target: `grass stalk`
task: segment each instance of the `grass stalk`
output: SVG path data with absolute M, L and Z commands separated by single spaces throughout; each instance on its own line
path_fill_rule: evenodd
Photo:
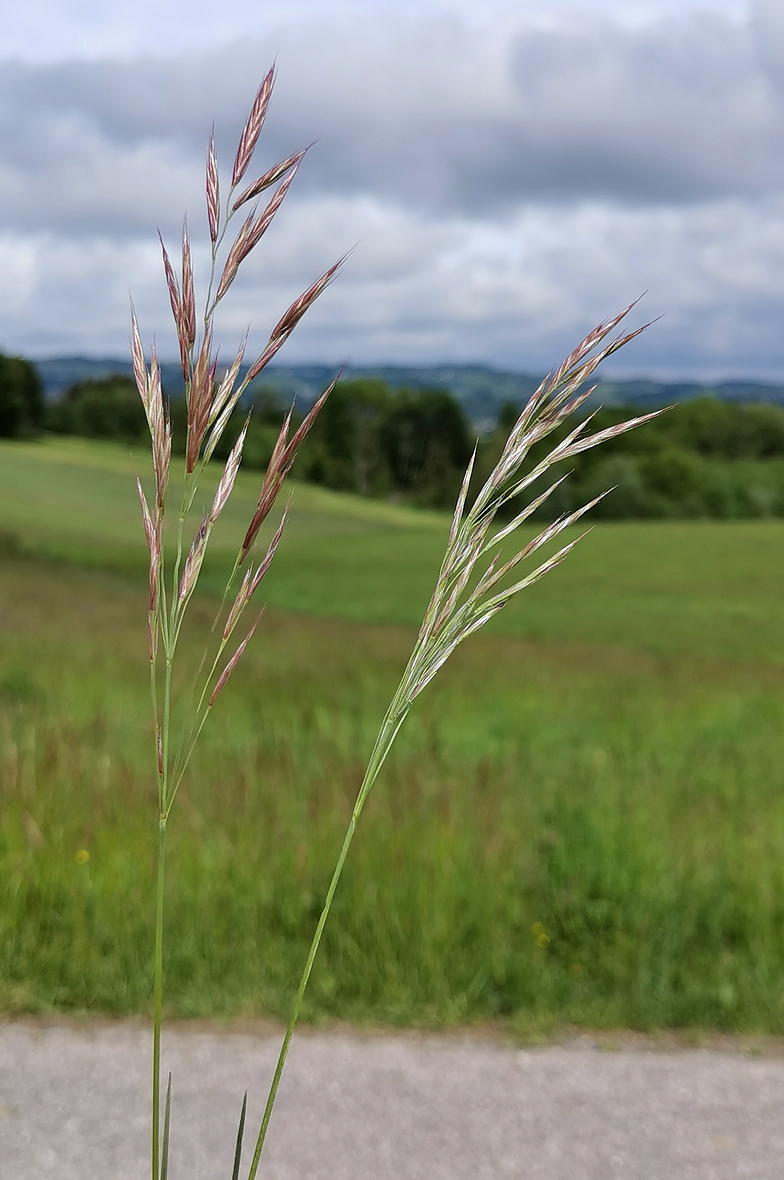
M 160 816 L 158 830 L 156 888 L 156 919 L 155 942 L 154 979 L 153 1050 L 152 1093 L 152 1180 L 159 1180 L 159 1172 L 161 1155 L 160 1146 L 160 1084 L 161 1062 L 161 1037 L 163 990 L 163 956 L 166 825 L 165 816 Z
M 249 643 L 259 618 L 224 662 L 229 641 L 273 560 L 286 520 L 286 512 L 263 557 L 255 564 L 256 539 L 296 458 L 297 450 L 335 384 L 329 385 L 291 434 L 293 406 L 284 420 L 263 479 L 258 501 L 241 545 L 195 679 L 210 668 L 178 754 L 171 759 L 173 669 L 183 622 L 198 580 L 215 523 L 231 495 L 242 457 L 248 422 L 230 452 L 211 504 L 185 556 L 185 526 L 200 478 L 246 387 L 276 354 L 310 306 L 332 280 L 343 260 L 330 268 L 293 303 L 277 323 L 259 357 L 240 379 L 246 336 L 221 382 L 216 381 L 217 356 L 213 354 L 214 316 L 242 264 L 270 224 L 301 162 L 303 152 L 272 168 L 232 200 L 254 153 L 272 91 L 274 71 L 269 72 L 259 89 L 239 141 L 225 212 L 221 210 L 214 140 L 210 137 L 207 160 L 207 211 L 212 251 L 201 341 L 197 342 L 193 273 L 187 225 L 183 227 L 181 276 L 178 281 L 162 241 L 163 261 L 182 364 L 187 410 L 183 497 L 178 520 L 170 602 L 166 597 L 163 522 L 171 459 L 171 427 L 154 350 L 148 368 L 134 312 L 132 318 L 133 370 L 150 429 L 155 491 L 151 509 L 137 480 L 150 558 L 149 649 L 158 768 L 158 834 L 154 986 L 152 1110 L 152 1180 L 162 1180 L 167 1169 L 171 1083 L 167 1089 L 163 1148 L 160 1130 L 166 832 L 173 801 L 209 713 Z M 474 459 L 466 470 L 440 572 L 415 646 L 376 737 L 335 865 L 294 999 L 255 1145 L 247 1180 L 255 1180 L 288 1051 L 324 932 L 363 808 L 413 702 L 461 642 L 491 619 L 512 597 L 556 567 L 577 542 L 571 541 L 516 582 L 511 576 L 527 559 L 577 522 L 597 501 L 557 519 L 511 558 L 503 561 L 501 546 L 559 484 L 559 478 L 502 529 L 493 531 L 498 510 L 548 475 L 549 469 L 655 416 L 649 414 L 591 434 L 585 417 L 542 459 L 531 466 L 529 452 L 583 406 L 591 391 L 584 388 L 598 365 L 642 331 L 610 337 L 629 309 L 594 330 L 540 386 L 521 413 L 495 468 L 469 501 Z M 215 294 L 213 288 L 218 253 L 234 213 L 274 183 L 278 185 L 266 208 L 257 215 L 255 205 L 229 247 Z M 163 701 L 159 712 L 157 650 L 160 637 L 164 648 Z M 213 636 L 224 613 L 225 619 L 214 660 L 208 662 Z M 230 604 L 233 580 L 246 562 L 244 577 Z M 245 1108 L 244 1104 L 234 1168 L 238 1172 Z
M 493 537 L 489 532 L 499 508 L 510 498 L 510 483 L 516 491 L 522 481 L 525 486 L 578 448 L 584 449 L 630 429 L 657 414 L 636 418 L 597 435 L 580 438 L 587 422 L 581 424 L 522 480 L 519 471 L 534 441 L 553 430 L 588 397 L 577 390 L 603 359 L 638 333 L 618 338 L 586 360 L 588 353 L 607 336 L 626 312 L 606 325 L 600 325 L 542 385 L 523 412 L 497 467 L 477 494 L 472 508 L 465 512 L 474 459 L 469 462 L 455 510 L 448 543 L 436 585 L 412 653 L 377 736 L 334 869 L 296 993 L 271 1084 L 247 1180 L 255 1180 L 288 1051 L 329 914 L 364 805 L 414 700 L 461 642 L 488 621 L 516 594 L 556 567 L 577 542 L 570 542 L 521 581 L 489 595 L 519 563 L 575 522 L 597 501 L 552 523 L 515 556 L 498 568 L 498 552 L 477 580 L 476 564 L 529 516 L 530 506 Z M 533 502 L 537 506 L 561 482 L 560 478 Z
M 335 895 L 364 805 L 405 717 L 405 713 L 396 717 L 391 708 L 380 730 L 357 797 L 329 885 L 292 1007 L 273 1076 L 247 1180 L 255 1180 L 280 1082 L 293 1035 L 312 970 Z
M 160 1139 L 161 1071 L 166 830 L 174 798 L 210 710 L 240 658 L 256 623 L 221 667 L 230 638 L 269 567 L 283 529 L 281 524 L 264 558 L 253 568 L 255 540 L 293 463 L 299 445 L 308 432 L 332 387 L 323 393 L 290 438 L 291 412 L 284 421 L 262 484 L 258 503 L 239 551 L 197 673 L 197 682 L 207 662 L 209 644 L 227 604 L 238 569 L 248 561 L 246 577 L 232 604 L 189 727 L 188 738 L 172 761 L 171 752 L 173 669 L 183 621 L 198 579 L 213 527 L 230 496 L 241 461 L 247 422 L 229 456 L 210 509 L 185 556 L 185 530 L 200 478 L 244 390 L 283 345 L 306 311 L 332 280 L 340 264 L 333 266 L 295 301 L 278 321 L 258 359 L 237 385 L 247 334 L 220 384 L 216 380 L 217 357 L 212 350 L 214 312 L 234 280 L 240 266 L 267 229 L 298 168 L 303 152 L 284 161 L 250 185 L 243 195 L 232 201 L 237 187 L 251 161 L 272 91 L 275 73 L 272 69 L 262 82 L 240 138 L 224 214 L 221 210 L 214 138 L 210 136 L 207 164 L 207 203 L 211 256 L 201 342 L 197 348 L 193 269 L 187 225 L 183 226 L 181 275 L 178 280 L 161 239 L 164 268 L 181 356 L 187 413 L 183 495 L 177 522 L 175 558 L 171 569 L 171 599 L 167 601 L 163 523 L 171 460 L 171 422 L 162 392 L 160 371 L 154 350 L 148 368 L 136 318 L 132 311 L 132 355 L 134 374 L 149 426 L 156 492 L 150 509 L 139 479 L 137 483 L 150 558 L 150 591 L 148 619 L 151 690 L 158 774 L 158 829 L 154 979 L 151 1180 L 163 1180 L 168 1167 L 168 1138 L 171 1085 L 167 1090 L 164 1145 Z M 216 295 L 212 295 L 218 255 L 234 213 L 246 202 L 283 177 L 270 203 L 259 216 L 253 208 L 228 251 Z M 157 652 L 160 639 L 164 649 L 163 700 L 159 709 Z

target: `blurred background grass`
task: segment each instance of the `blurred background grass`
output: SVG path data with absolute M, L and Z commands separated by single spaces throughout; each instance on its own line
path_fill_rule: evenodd
M 419 701 L 363 818 L 309 994 L 307 1014 L 431 1025 L 508 1017 L 523 1031 L 566 1021 L 593 1026 L 682 1026 L 784 1032 L 784 806 L 780 784 L 784 747 L 783 522 L 601 523 L 561 568 L 520 598 L 487 633 L 468 642 Z M 67 440 L 0 444 L 0 1003 L 5 1011 L 146 1011 L 150 1002 L 155 793 L 145 640 L 146 558 L 131 476 L 148 461 L 115 445 Z M 168 927 L 167 995 L 171 1011 L 181 1015 L 282 1014 L 289 1003 L 375 731 L 408 655 L 444 547 L 447 517 L 297 486 L 289 529 L 263 590 L 271 607 L 211 722 L 181 798 L 173 830 Z M 184 640 L 193 669 L 219 586 L 254 503 L 259 477 L 241 477 Z

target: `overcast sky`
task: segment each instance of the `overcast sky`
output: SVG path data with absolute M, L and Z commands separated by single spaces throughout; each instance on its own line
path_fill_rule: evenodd
M 615 372 L 681 377 L 758 377 L 784 380 L 784 2 L 780 0 L 513 0 L 267 0 L 132 0 L 111 7 L 102 0 L 31 0 L 4 15 L 0 100 L 0 349 L 32 356 L 126 354 L 129 295 L 133 296 L 145 336 L 167 357 L 175 356 L 156 236 L 158 226 L 175 248 L 182 215 L 188 213 L 200 279 L 205 277 L 204 148 L 213 119 L 220 158 L 227 168 L 260 77 L 275 58 L 279 73 L 271 111 L 252 169 L 260 171 L 316 139 L 283 207 L 225 301 L 220 334 L 227 352 L 248 323 L 259 346 L 288 303 L 339 255 L 356 246 L 342 273 L 279 355 L 281 361 L 421 363 L 477 362 L 532 371 L 550 368 L 593 324 L 646 290 L 643 315 L 665 317 L 615 363 Z

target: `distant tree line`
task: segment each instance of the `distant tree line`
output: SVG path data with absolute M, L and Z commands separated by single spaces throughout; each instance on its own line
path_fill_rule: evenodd
M 609 487 L 615 488 L 592 512 L 602 519 L 784 516 L 784 407 L 770 404 L 749 405 L 705 397 L 684 402 L 641 428 L 572 461 L 570 475 L 539 514 L 547 518 L 575 508 Z M 439 508 L 451 508 L 476 439 L 460 405 L 448 392 L 436 389 L 393 389 L 379 379 L 356 379 L 337 384 L 300 452 L 295 476 L 330 488 Z M 144 439 L 147 425 L 133 381 L 120 375 L 73 385 L 59 400 L 45 403 L 33 365 L 19 359 L 0 356 L 0 437 L 20 436 L 40 430 L 136 443 Z M 266 467 L 286 409 L 275 392 L 265 388 L 255 396 L 245 451 L 245 466 L 262 471 Z M 480 439 L 473 486 L 475 491 L 496 462 L 520 408 L 508 403 L 501 409 L 495 429 Z M 640 412 L 633 407 L 614 407 L 598 411 L 589 429 L 599 430 Z M 238 411 L 215 456 L 225 460 L 249 407 Z M 185 414 L 182 399 L 171 400 L 174 436 L 184 436 Z M 533 450 L 529 463 L 534 464 L 551 440 Z
M 296 477 L 331 488 L 372 496 L 400 498 L 417 504 L 446 507 L 454 502 L 475 439 L 460 404 L 444 390 L 393 390 L 381 381 L 372 379 L 341 382 L 331 394 L 299 452 Z M 147 425 L 134 381 L 122 376 L 77 383 L 48 408 L 45 425 L 52 432 L 135 442 L 144 438 Z M 244 466 L 262 471 L 268 462 L 286 410 L 275 392 L 264 389 L 255 396 L 252 406 L 239 409 L 216 451 L 216 459 L 225 459 L 237 436 L 249 407 L 253 409 L 244 451 Z M 170 405 L 175 442 L 185 434 L 185 409 L 182 399 L 172 399 Z
M 663 413 L 660 417 L 595 450 L 583 453 L 568 465 L 572 474 L 557 490 L 543 515 L 551 516 L 575 508 L 609 488 L 615 488 L 591 513 L 595 518 L 612 519 L 712 518 L 717 519 L 775 516 L 784 516 L 784 407 L 770 404 L 747 405 L 707 397 L 689 400 Z M 636 407 L 614 407 L 597 412 L 589 429 L 600 430 L 641 412 Z M 484 458 L 486 462 L 507 436 L 508 426 L 501 425 Z M 542 453 L 541 445 L 532 455 L 532 462 Z M 514 411 L 506 409 L 506 423 Z

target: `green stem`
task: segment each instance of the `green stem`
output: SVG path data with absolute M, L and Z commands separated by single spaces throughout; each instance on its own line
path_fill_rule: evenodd
M 212 290 L 214 282 L 217 256 L 218 251 L 222 243 L 233 215 L 230 206 L 231 200 L 237 186 L 232 184 L 227 197 L 223 226 L 216 241 L 212 246 L 211 253 L 211 267 L 205 308 L 204 323 L 206 329 L 210 316 L 214 313 L 215 304 L 211 302 Z
M 168 784 L 170 720 L 171 708 L 171 686 L 174 650 L 166 654 L 164 685 L 164 694 L 162 728 L 162 755 L 163 771 L 160 781 L 160 806 L 159 811 L 160 817 L 165 819 L 168 803 Z
M 176 604 L 178 596 L 179 579 L 183 548 L 183 536 L 185 519 L 193 499 L 193 491 L 191 493 L 189 502 L 189 495 L 191 479 L 186 470 L 182 502 L 178 519 L 177 532 L 176 555 L 172 579 L 172 604 Z
M 311 972 L 358 821 L 366 800 L 408 711 L 408 706 L 397 706 L 399 692 L 395 697 L 380 730 L 363 779 L 330 883 L 315 933 L 313 937 L 277 1062 L 268 1097 L 247 1180 L 255 1180 L 270 1120 L 287 1055 Z
M 152 1180 L 160 1180 L 160 1042 L 162 1015 L 163 983 L 163 934 L 164 912 L 164 884 L 168 783 L 168 754 L 170 723 L 172 666 L 173 662 L 173 647 L 167 642 L 164 687 L 163 713 L 161 730 L 162 750 L 162 766 L 159 770 L 159 796 L 155 951 L 152 1104 Z
M 209 686 L 230 636 L 225 639 L 221 638 L 218 650 L 209 673 L 205 681 L 193 713 L 197 719 L 197 723 L 192 723 L 186 739 L 182 737 L 175 761 L 172 776 L 175 785 L 172 790 L 172 800 L 182 778 L 204 724 L 207 714 L 198 722 Z M 201 674 L 207 661 L 210 643 L 222 616 L 239 564 L 239 556 L 235 561 L 234 567 L 225 588 L 219 608 L 215 615 L 201 659 L 195 675 L 191 695 L 191 701 L 195 694 Z
M 189 747 L 185 755 L 175 767 L 172 777 L 172 784 L 170 789 L 167 793 L 167 800 L 165 814 L 167 820 L 180 785 L 183 779 L 200 735 L 210 712 L 209 704 L 203 714 L 194 734 L 192 729 Z
M 160 1158 L 160 1044 L 162 1013 L 163 981 L 163 937 L 166 822 L 162 816 L 159 821 L 157 871 L 155 951 L 154 986 L 154 1034 L 153 1043 L 152 1116 L 152 1180 L 159 1180 Z

